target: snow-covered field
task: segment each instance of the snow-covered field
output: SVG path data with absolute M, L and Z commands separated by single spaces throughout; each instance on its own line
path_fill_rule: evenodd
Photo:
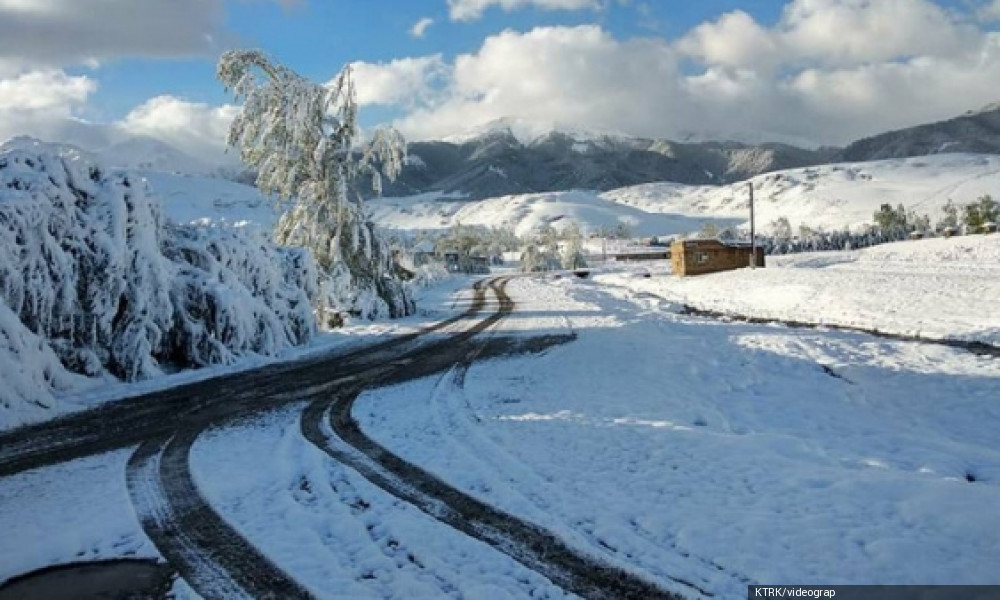
M 719 323 L 676 314 L 674 305 L 650 295 L 573 277 L 547 281 L 519 280 L 509 286 L 521 309 L 500 328 L 511 332 L 575 331 L 580 339 L 540 356 L 475 364 L 462 378 L 456 372 L 364 395 L 354 410 L 364 429 L 390 449 L 478 497 L 553 530 L 578 547 L 655 576 L 667 587 L 693 597 L 705 592 L 724 598 L 745 597 L 747 582 L 901 583 L 1000 583 L 994 559 L 1000 551 L 1000 407 L 997 403 L 998 361 L 943 347 L 882 340 L 861 334 L 794 330 L 771 326 Z
M 402 198 L 382 198 L 369 201 L 368 206 L 376 222 L 382 227 L 401 230 L 443 230 L 457 224 L 476 226 L 510 228 L 519 236 L 526 236 L 548 224 L 560 229 L 573 221 L 588 233 L 602 229 L 613 230 L 619 223 L 626 224 L 633 236 L 647 236 L 686 233 L 699 230 L 705 222 L 714 222 L 720 229 L 738 223 L 740 219 L 704 214 L 689 216 L 685 214 L 664 214 L 668 211 L 652 212 L 632 207 L 603 198 L 599 192 L 574 190 L 569 191 L 507 196 L 477 201 L 469 201 L 451 198 L 440 198 L 434 193 Z
M 280 209 L 274 200 L 263 195 L 254 187 L 226 180 L 199 175 L 146 171 L 141 171 L 141 175 L 146 178 L 157 197 L 164 213 L 170 219 L 181 224 L 226 225 L 252 228 L 267 232 L 272 230 L 280 214 Z
M 767 269 L 748 269 L 684 278 L 673 277 L 665 261 L 639 268 L 652 277 L 637 277 L 634 269 L 597 275 L 598 282 L 656 296 L 701 309 L 748 317 L 844 326 L 938 339 L 944 338 L 979 341 L 1000 346 L 1000 234 L 898 242 L 861 250 L 767 257 Z

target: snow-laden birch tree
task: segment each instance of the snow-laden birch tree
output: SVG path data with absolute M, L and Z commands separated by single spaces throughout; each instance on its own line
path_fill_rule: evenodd
M 391 252 L 365 213 L 360 195 L 349 198 L 349 185 L 359 177 L 371 175 L 376 192 L 381 190 L 381 175 L 393 178 L 401 171 L 406 147 L 401 135 L 393 129 L 379 129 L 361 149 L 354 146 L 358 134 L 356 96 L 350 68 L 346 66 L 330 84 L 320 85 L 271 60 L 259 50 L 238 50 L 225 53 L 218 62 L 217 75 L 223 84 L 244 106 L 230 128 L 228 143 L 239 150 L 242 161 L 258 171 L 257 186 L 262 191 L 295 202 L 280 219 L 273 233 L 278 244 L 308 247 L 323 271 L 324 297 L 332 308 L 364 317 L 405 315 L 413 312 L 414 304 L 402 282 L 395 277 Z

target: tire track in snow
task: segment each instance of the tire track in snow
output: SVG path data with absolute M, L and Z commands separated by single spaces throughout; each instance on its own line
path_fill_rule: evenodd
M 193 479 L 189 463 L 190 449 L 201 430 L 185 430 L 172 437 L 144 442 L 127 462 L 126 477 L 129 494 L 143 529 L 161 553 L 197 593 L 206 598 L 299 598 L 312 599 L 313 595 L 275 565 L 215 512 L 201 495 Z
M 479 344 L 466 358 L 443 376 L 433 390 L 430 399 L 430 407 L 441 430 L 448 438 L 451 445 L 477 463 L 493 466 L 486 471 L 499 471 L 490 479 L 521 484 L 509 489 L 533 505 L 543 514 L 549 514 L 552 504 L 547 498 L 557 497 L 558 489 L 529 465 L 517 458 L 500 443 L 478 431 L 473 423 L 481 422 L 464 391 L 466 374 L 486 344 Z M 586 522 L 563 523 L 581 538 L 581 542 L 642 567 L 655 559 L 643 560 L 642 555 L 654 556 L 663 550 L 662 541 L 639 525 L 633 518 L 626 524 L 642 547 L 629 550 L 620 550 L 610 541 L 583 527 Z M 680 547 L 673 541 L 667 541 L 671 550 L 681 557 L 697 563 L 710 573 L 722 573 L 744 585 L 751 583 L 747 577 L 726 568 L 711 560 L 692 554 Z M 712 583 L 704 572 L 698 584 L 688 580 L 679 581 L 703 595 L 712 596 L 706 589 Z M 572 322 L 563 315 L 562 320 L 567 328 L 572 330 Z M 459 393 L 464 401 L 458 402 L 455 397 Z M 506 465 L 506 472 L 498 465 Z
M 206 422 L 199 426 L 191 425 L 172 435 L 151 439 L 140 445 L 128 462 L 126 476 L 129 494 L 144 530 L 157 548 L 193 589 L 206 598 L 313 598 L 312 594 L 276 566 L 222 518 L 201 495 L 193 479 L 189 461 L 191 448 L 197 438 L 211 423 Z M 366 348 L 362 356 L 377 365 L 364 371 L 369 377 L 378 376 L 384 371 L 372 357 L 391 349 L 402 347 L 421 336 L 447 328 L 482 311 L 486 301 L 482 282 L 476 282 L 474 302 L 463 313 L 421 329 L 411 334 Z M 340 377 L 306 389 L 287 392 L 288 397 L 315 397 L 335 386 L 354 379 L 355 374 Z
M 301 424 L 303 435 L 332 458 L 354 469 L 374 484 L 446 524 L 497 549 L 566 590 L 586 598 L 664 598 L 675 599 L 681 597 L 632 573 L 608 564 L 600 558 L 583 554 L 572 548 L 551 532 L 499 510 L 460 491 L 419 467 L 400 458 L 365 435 L 351 415 L 354 402 L 366 385 L 360 384 L 349 390 L 344 390 L 333 398 L 317 400 L 305 410 Z M 464 343 L 513 312 L 514 303 L 505 292 L 506 281 L 493 280 L 490 284 L 498 298 L 501 307 L 495 314 L 448 341 L 449 348 L 427 348 L 417 361 L 429 375 L 444 366 L 472 358 L 478 354 L 476 347 L 470 348 Z M 693 589 L 698 589 L 687 581 L 674 579 L 675 583 Z M 415 379 L 419 373 L 407 372 L 404 380 Z M 386 386 L 388 380 L 373 382 Z

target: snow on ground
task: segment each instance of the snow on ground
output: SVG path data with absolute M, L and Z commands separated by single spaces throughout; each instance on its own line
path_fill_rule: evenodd
M 199 175 L 182 174 L 151 171 L 142 171 L 141 173 L 159 199 L 164 215 L 175 222 L 185 224 L 246 226 L 270 233 L 280 214 L 279 205 L 272 199 L 265 196 L 254 187 L 226 180 Z
M 569 191 L 507 196 L 476 201 L 457 199 L 432 193 L 400 198 L 385 198 L 370 200 L 367 205 L 376 223 L 387 229 L 414 230 L 435 230 L 446 229 L 458 224 L 476 226 L 511 228 L 519 236 L 525 236 L 548 224 L 559 229 L 574 221 L 585 232 L 594 232 L 602 228 L 612 230 L 621 223 L 627 225 L 634 236 L 644 236 L 678 234 L 699 230 L 705 222 L 713 221 L 720 229 L 740 222 L 730 216 L 667 214 L 668 211 L 649 212 L 621 204 L 604 198 L 598 192 L 573 190 Z
M 142 530 L 131 506 L 123 474 L 131 451 L 126 449 L 77 460 L 48 468 L 33 470 L 0 479 L 0 582 L 45 566 L 125 557 L 152 558 L 160 556 Z
M 563 598 L 567 595 L 540 576 L 486 545 L 442 525 L 419 510 L 395 498 L 327 456 L 307 442 L 300 433 L 299 418 L 303 405 L 229 427 L 217 429 L 199 438 L 191 452 L 192 470 L 197 485 L 216 509 L 271 560 L 320 598 Z
M 668 263 L 660 262 L 638 269 L 651 272 L 651 278 L 636 277 L 634 269 L 597 275 L 599 281 L 703 309 L 745 316 L 864 328 L 899 334 L 980 341 L 1000 346 L 1000 235 L 987 235 L 898 242 L 850 252 L 831 252 L 767 257 L 767 269 L 746 269 L 686 278 L 672 277 Z
M 579 339 L 542 355 L 474 364 L 463 379 L 455 372 L 363 395 L 354 411 L 364 430 L 392 450 L 472 494 L 555 531 L 572 544 L 652 575 L 670 588 L 694 596 L 706 591 L 724 599 L 745 597 L 747 583 L 1000 583 L 994 559 L 1000 551 L 1000 408 L 995 392 L 1000 382 L 999 361 L 944 347 L 879 339 L 861 334 L 718 322 L 676 314 L 676 306 L 649 294 L 573 277 L 550 280 L 518 279 L 508 287 L 520 307 L 500 328 L 508 332 L 577 332 Z
M 921 214 L 929 214 L 933 223 L 941 217 L 940 209 L 951 199 L 957 204 L 972 203 L 985 194 L 995 194 L 1000 187 L 1000 157 L 993 155 L 961 154 L 943 154 L 914 158 L 824 165 L 780 171 L 754 177 L 756 220 L 761 230 L 767 231 L 770 222 L 786 216 L 795 230 L 803 224 L 816 229 L 838 230 L 847 227 L 856 228 L 871 224 L 873 214 L 883 203 L 900 204 Z M 645 211 L 695 216 L 732 217 L 746 223 L 748 216 L 748 189 L 746 181 L 724 186 L 690 186 L 672 183 L 655 183 L 624 188 L 601 194 L 601 198 Z

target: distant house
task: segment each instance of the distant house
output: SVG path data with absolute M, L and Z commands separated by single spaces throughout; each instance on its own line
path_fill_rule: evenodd
M 671 258 L 674 274 L 680 276 L 696 275 L 736 269 L 750 266 L 751 257 L 753 253 L 749 244 L 734 242 L 724 242 L 713 239 L 695 239 L 693 240 L 676 240 L 671 246 Z M 763 247 L 756 247 L 756 266 L 765 267 L 764 252 Z
M 490 273 L 489 263 L 490 259 L 485 256 L 463 255 L 456 252 L 445 252 L 444 257 L 446 266 L 449 271 L 466 273 L 471 274 L 486 274 Z

